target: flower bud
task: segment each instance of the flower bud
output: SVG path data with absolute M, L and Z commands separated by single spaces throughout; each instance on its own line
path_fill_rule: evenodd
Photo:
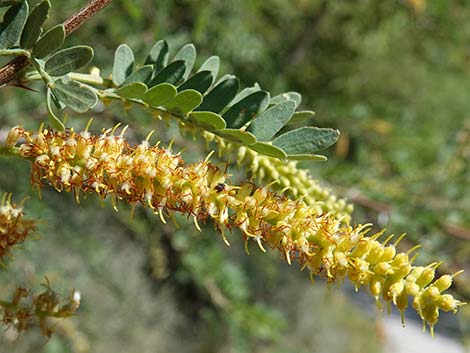
M 19 127 L 13 127 L 9 132 L 6 139 L 5 144 L 6 147 L 10 148 L 15 146 L 19 140 L 21 136 L 21 131 Z
M 426 286 L 434 279 L 435 273 L 435 268 L 433 267 L 426 267 L 422 272 L 417 278 L 416 280 L 416 284 L 420 286 L 422 288 Z
M 452 285 L 452 276 L 450 275 L 444 275 L 442 276 L 434 282 L 434 285 L 441 293 L 447 289 Z

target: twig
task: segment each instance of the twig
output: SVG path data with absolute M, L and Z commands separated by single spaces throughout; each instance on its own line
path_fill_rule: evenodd
M 87 5 L 67 19 L 64 23 L 65 32 L 66 36 L 74 31 L 95 14 L 110 4 L 114 0 L 91 0 Z M 0 69 L 0 86 L 3 86 L 13 80 L 16 74 L 22 69 L 30 64 L 30 62 L 26 56 L 18 56 Z
M 87 5 L 78 12 L 73 15 L 67 19 L 64 23 L 65 31 L 66 36 L 74 31 L 95 14 L 110 4 L 113 0 L 91 0 Z

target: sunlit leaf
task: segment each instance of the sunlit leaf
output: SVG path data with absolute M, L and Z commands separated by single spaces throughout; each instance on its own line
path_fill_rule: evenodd
M 144 83 L 140 82 L 134 82 L 129 84 L 128 84 L 116 89 L 115 93 L 120 96 L 124 98 L 129 99 L 139 98 L 143 97 L 147 90 L 147 86 Z
M 226 128 L 226 123 L 224 119 L 218 114 L 212 112 L 202 111 L 194 111 L 189 114 L 190 121 L 196 125 L 207 130 L 220 130 Z
M 126 79 L 132 73 L 134 65 L 135 58 L 132 49 L 126 44 L 122 44 L 115 50 L 114 60 L 113 71 L 112 75 L 113 83 L 118 86 L 122 84 Z
M 166 103 L 172 100 L 176 96 L 177 92 L 176 87 L 168 83 L 163 83 L 149 89 L 143 96 L 143 101 L 151 106 L 155 106 L 156 107 L 161 106 Z
M 202 101 L 202 96 L 199 92 L 195 90 L 190 89 L 181 92 L 176 95 L 173 99 L 164 105 L 167 110 L 177 112 L 185 115 L 193 110 L 198 106 L 199 106 Z

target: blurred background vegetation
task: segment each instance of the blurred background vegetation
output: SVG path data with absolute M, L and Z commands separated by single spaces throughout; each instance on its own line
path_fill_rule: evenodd
M 418 242 L 423 244 L 419 261 L 445 260 L 442 271 L 470 270 L 470 5 L 467 0 L 328 1 L 324 0 L 204 0 L 118 0 L 67 40 L 69 44 L 89 44 L 95 48 L 94 64 L 109 75 L 115 46 L 126 41 L 143 59 L 156 40 L 166 38 L 175 49 L 191 40 L 198 48 L 200 64 L 208 55 L 220 55 L 223 73 L 236 73 L 247 87 L 255 82 L 276 94 L 288 90 L 300 91 L 304 97 L 303 106 L 317 111 L 312 124 L 340 129 L 343 137 L 329 153 L 328 163 L 305 163 L 312 175 L 355 204 L 354 223 L 373 222 L 393 233 L 409 233 L 404 249 Z M 129 209 L 121 205 L 119 214 L 91 197 L 77 206 L 72 196 L 44 189 L 42 201 L 30 187 L 27 162 L 1 159 L 0 164 L 0 192 L 13 192 L 18 200 L 29 194 L 28 216 L 41 218 L 40 241 L 31 241 L 15 252 L 15 260 L 0 275 L 0 296 L 6 295 L 16 283 L 37 287 L 47 277 L 56 289 L 78 288 L 83 298 L 79 316 L 57 325 L 57 333 L 46 346 L 43 338 L 30 333 L 16 341 L 10 331 L 0 333 L 0 352 L 237 352 L 333 352 L 379 352 L 386 337 L 371 299 L 358 306 L 357 295 L 327 287 L 322 283 L 311 285 L 308 275 L 284 264 L 276 254 L 260 254 L 256 249 L 247 257 L 237 233 L 231 236 L 232 246 L 227 248 L 208 224 L 200 234 L 182 218 L 178 230 L 172 225 L 162 225 L 154 215 L 140 208 L 131 220 Z M 137 108 L 126 111 L 117 105 L 106 111 L 99 107 L 93 112 L 95 131 L 123 120 L 132 124 L 130 138 L 136 141 L 153 128 L 164 143 L 172 139 L 188 161 L 201 159 L 208 153 L 203 144 L 180 136 L 176 128 L 159 123 Z M 11 88 L 0 89 L 0 135 L 18 123 L 34 129 L 46 118 L 42 95 Z M 77 0 L 54 0 L 51 25 L 62 21 L 85 2 Z M 462 338 L 469 334 L 469 327 L 445 315 L 437 329 Z M 458 297 L 470 298 L 469 278 L 463 275 L 455 285 Z M 89 117 L 71 118 L 71 125 L 81 129 Z M 234 182 L 240 179 L 239 171 L 231 169 Z M 464 312 L 458 317 L 462 323 L 467 319 Z

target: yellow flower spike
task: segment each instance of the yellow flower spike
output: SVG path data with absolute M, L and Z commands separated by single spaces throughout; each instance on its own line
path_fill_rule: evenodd
M 5 193 L 0 204 L 0 262 L 8 255 L 10 254 L 12 247 L 25 241 L 37 228 L 36 222 L 32 220 L 26 219 L 24 217 L 23 205 L 26 199 L 26 198 L 18 205 L 12 202 L 12 193 Z
M 340 283 L 347 276 L 358 289 L 361 285 L 368 286 L 372 295 L 379 301 L 381 296 L 389 305 L 392 301 L 400 310 L 404 310 L 406 296 L 412 296 L 413 306 L 429 324 L 433 326 L 435 315 L 429 307 L 454 311 L 461 303 L 440 292 L 447 287 L 449 278 L 445 277 L 426 288 L 433 280 L 437 263 L 422 268 L 412 266 L 415 256 L 411 260 L 407 253 L 396 253 L 396 246 L 404 235 L 400 236 L 393 245 L 386 245 L 392 240 L 391 235 L 382 243 L 378 240 L 383 232 L 367 237 L 371 224 L 351 226 L 336 213 L 327 213 L 318 200 L 308 205 L 306 199 L 294 201 L 268 191 L 268 187 L 258 187 L 250 182 L 235 186 L 228 184 L 226 171 L 211 164 L 209 159 L 213 152 L 202 162 L 186 165 L 180 156 L 157 146 L 152 146 L 146 141 L 135 147 L 130 146 L 122 136 L 114 136 L 115 130 L 104 130 L 100 136 L 92 135 L 87 132 L 77 133 L 73 131 L 57 132 L 46 130 L 33 134 L 18 127 L 17 133 L 27 141 L 18 147 L 23 157 L 33 160 L 31 178 L 35 185 L 43 185 L 47 182 L 58 190 L 97 194 L 102 200 L 108 196 L 128 203 L 134 206 L 138 204 L 153 209 L 165 221 L 163 215 L 179 212 L 193 218 L 196 228 L 201 231 L 198 221 L 211 219 L 226 244 L 225 229 L 240 228 L 245 242 L 245 249 L 248 253 L 248 241 L 251 237 L 264 253 L 267 248 L 264 243 L 280 252 L 290 265 L 296 259 L 302 268 L 308 267 L 311 275 L 321 276 L 332 282 Z M 76 158 L 65 148 L 67 141 L 77 141 Z M 322 202 L 336 202 L 327 193 Z M 271 183 L 269 187 L 275 188 L 278 184 Z M 73 176 L 68 178 L 67 169 Z

